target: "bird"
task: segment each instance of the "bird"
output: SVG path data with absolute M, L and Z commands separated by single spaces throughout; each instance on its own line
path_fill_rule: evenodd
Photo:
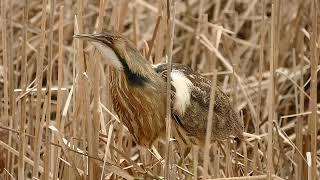
M 110 85 L 111 96 L 113 107 L 120 120 L 127 128 L 135 141 L 138 145 L 150 148 L 157 138 L 164 139 L 166 135 L 166 93 L 167 64 L 165 63 L 154 65 L 147 61 L 131 41 L 118 32 L 112 31 L 104 31 L 104 32 L 88 34 L 78 34 L 73 37 L 89 41 L 101 54 L 104 61 L 111 66 Z M 211 82 L 208 78 L 193 70 L 187 65 L 172 63 L 171 80 L 171 115 L 176 128 L 192 140 L 187 142 L 195 143 L 204 142 L 206 136 L 206 132 L 210 100 Z M 215 96 L 215 102 L 213 112 L 212 129 L 211 136 L 213 140 L 224 140 L 232 136 L 242 139 L 244 126 L 238 114 L 234 109 L 228 96 L 216 85 Z

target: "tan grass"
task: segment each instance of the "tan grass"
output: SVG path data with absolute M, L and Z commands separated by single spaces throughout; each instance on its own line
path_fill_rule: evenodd
M 0 179 L 176 179 L 320 179 L 319 165 L 320 141 L 319 124 L 320 100 L 319 43 L 319 2 L 315 0 L 298 0 L 290 2 L 276 0 L 234 1 L 188 0 L 163 1 L 141 0 L 80 0 L 74 1 L 52 0 L 1 0 L 0 17 Z M 131 136 L 113 111 L 109 90 L 110 69 L 90 44 L 73 38 L 73 34 L 98 32 L 111 29 L 119 31 L 133 41 L 148 61 L 156 63 L 163 62 L 184 63 L 211 79 L 228 94 L 234 106 L 240 113 L 245 125 L 245 140 L 240 143 L 233 141 L 211 142 L 209 133 L 204 146 L 178 146 L 175 139 L 171 139 L 171 119 L 167 118 L 167 138 L 156 142 L 151 149 L 145 149 L 136 145 Z M 211 97 L 211 108 L 214 101 Z M 168 107 L 168 115 L 172 113 Z M 167 101 L 170 105 L 170 96 Z

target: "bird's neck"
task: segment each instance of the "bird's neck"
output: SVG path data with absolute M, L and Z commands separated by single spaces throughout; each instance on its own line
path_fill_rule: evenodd
M 124 74 L 126 78 L 129 85 L 134 86 L 144 86 L 147 82 L 149 79 L 150 78 L 146 76 L 148 75 L 142 74 L 138 74 L 138 73 L 133 71 L 129 68 L 128 64 L 124 63 L 122 63 L 123 67 L 123 72 L 120 71 L 119 73 L 122 75 Z

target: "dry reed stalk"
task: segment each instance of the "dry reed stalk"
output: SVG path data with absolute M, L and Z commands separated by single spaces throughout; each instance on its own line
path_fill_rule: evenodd
M 249 170 L 248 157 L 248 155 L 246 143 L 242 143 L 243 148 L 244 160 L 244 167 L 245 165 L 244 170 L 244 174 L 246 177 L 249 173 L 248 174 Z M 254 167 L 255 165 L 254 163 L 256 162 L 253 162 Z
M 216 78 L 215 61 L 213 63 L 213 68 L 214 75 L 213 73 L 211 84 L 210 101 L 208 117 L 208 121 L 206 133 L 206 137 L 204 149 L 204 159 L 203 163 L 204 169 L 204 178 L 208 178 L 209 176 L 208 172 L 209 160 L 210 159 L 209 155 L 211 138 L 212 127 L 213 111 L 215 98 L 214 93 L 215 95 L 215 90 Z
M 153 35 L 151 40 L 150 47 L 148 53 L 146 57 L 147 60 L 150 60 L 150 58 L 152 51 L 155 41 L 155 40 L 157 36 L 158 31 L 160 22 L 161 22 L 161 16 L 158 16 L 157 21 Z M 136 41 L 136 38 L 135 39 Z
M 96 25 L 97 23 L 96 30 L 97 32 L 101 32 L 103 28 L 103 19 L 105 15 L 104 10 L 107 3 L 108 5 L 108 0 L 100 0 L 99 11 L 99 13 L 97 18 L 97 22 Z
M 301 122 L 302 121 L 298 121 L 296 124 L 295 132 L 297 136 L 296 139 L 297 148 L 299 151 L 299 146 L 301 146 L 302 142 L 301 135 L 299 135 L 300 131 L 300 129 L 297 129 L 302 127 Z M 298 162 L 301 161 L 298 159 L 301 159 L 298 153 L 294 153 L 296 154 L 295 160 L 297 164 L 295 167 L 295 175 L 296 179 L 300 179 L 297 177 L 301 177 L 299 170 L 300 168 L 300 164 L 302 164 Z M 294 88 L 295 101 L 295 105 L 296 107 L 295 112 L 298 113 L 299 111 L 299 99 L 297 87 Z M 292 51 L 293 64 L 293 68 L 298 71 L 298 70 L 296 62 L 296 51 L 294 48 Z M 298 82 L 298 79 L 297 80 Z
M 80 149 L 85 149 L 87 143 L 86 143 L 88 136 L 88 126 L 87 122 L 89 106 L 88 108 L 88 89 L 86 73 L 86 67 L 83 49 L 84 49 L 83 40 L 77 40 L 77 49 L 76 54 L 77 52 L 76 67 L 76 75 L 78 78 L 78 82 L 76 83 L 74 104 L 73 106 L 75 107 L 74 116 L 77 122 L 73 122 L 74 124 L 74 133 L 73 137 L 80 138 L 78 143 L 74 140 L 74 144 L 78 144 L 79 146 Z M 75 34 L 84 33 L 84 0 L 77 0 L 77 12 Z M 78 161 L 80 167 L 89 171 L 86 178 L 92 178 L 93 174 L 91 166 L 88 167 L 92 160 L 88 159 L 90 160 L 84 162 Z M 76 156 L 73 156 L 74 160 L 76 160 Z
M 100 94 L 95 86 L 97 74 L 92 73 L 97 69 L 95 63 L 88 63 L 87 70 L 80 49 L 72 46 L 72 35 L 81 32 L 101 31 L 103 25 L 109 30 L 109 22 L 126 36 L 130 35 L 139 49 L 148 41 L 146 56 L 156 62 L 163 62 L 164 49 L 169 38 L 166 1 L 154 2 L 145 0 L 127 1 L 109 1 L 103 0 L 83 1 L 82 12 L 72 9 L 81 2 L 55 0 L 57 6 L 65 4 L 65 17 L 63 26 L 58 17 L 59 8 L 50 9 L 51 2 L 37 0 L 29 1 L 27 28 L 25 27 L 23 4 L 15 0 L 9 1 L 1 1 L 1 24 L 7 24 L 0 27 L 2 39 L 0 46 L 0 107 L 1 115 L 0 164 L 5 160 L 6 164 L 5 169 L 0 166 L 0 178 L 18 178 L 22 173 L 19 163 L 23 160 L 25 164 L 23 176 L 30 173 L 36 179 L 40 177 L 44 179 L 57 177 L 62 179 L 93 178 L 92 169 L 88 177 L 87 165 L 89 160 L 92 168 L 93 161 L 100 168 L 105 167 L 101 178 L 145 178 L 160 179 L 163 174 L 165 145 L 162 141 L 157 142 L 150 151 L 138 148 L 127 131 L 118 121 L 112 110 L 108 96 L 108 73 L 104 73 L 106 66 L 101 64 L 98 68 L 101 73 L 99 84 Z M 274 130 L 272 156 L 275 172 L 270 174 L 272 179 L 299 179 L 314 175 L 314 152 L 315 135 L 312 128 L 314 103 L 311 94 L 319 90 L 319 75 L 313 83 L 315 72 L 312 65 L 314 41 L 320 39 L 314 38 L 314 21 L 312 1 L 296 1 L 288 4 L 278 13 L 280 7 L 275 0 L 272 13 L 272 1 L 226 1 L 177 1 L 176 7 L 175 34 L 172 53 L 174 62 L 195 66 L 199 72 L 209 77 L 213 75 L 207 55 L 213 52 L 217 59 L 217 82 L 233 100 L 233 105 L 243 112 L 243 117 L 246 127 L 245 144 L 236 147 L 213 144 L 209 154 L 212 162 L 207 165 L 212 178 L 235 176 L 231 179 L 267 179 L 268 167 L 268 129 L 269 107 L 273 108 Z M 173 146 L 171 153 L 172 161 L 171 177 L 181 179 L 202 178 L 204 174 L 204 157 L 203 148 L 182 158 L 178 152 L 188 152 L 187 147 Z M 24 156 L 19 156 L 21 112 L 25 109 L 25 149 Z M 221 31 L 222 42 L 220 49 L 216 47 L 210 31 Z M 53 151 L 49 155 L 52 161 L 44 170 L 43 165 L 47 153 L 45 148 L 48 144 L 47 139 Z M 270 77 L 274 77 L 274 107 L 263 102 L 271 99 Z M 45 129 L 49 111 L 52 120 L 49 127 L 53 135 L 47 138 Z M 64 50 L 63 77 L 63 86 L 59 85 L 61 73 L 59 61 Z M 64 43 L 59 42 L 58 32 L 63 27 L 64 33 Z M 88 131 L 94 121 L 100 123 L 100 129 Z M 94 62 L 100 58 L 89 52 L 88 62 Z M 43 62 L 52 61 L 51 77 L 48 76 L 49 66 L 43 66 Z M 267 23 L 273 15 L 273 31 L 269 32 Z M 270 63 L 262 59 L 274 59 L 273 73 L 268 67 Z M 52 9 L 56 15 L 46 23 L 46 18 Z M 50 80 L 52 84 L 50 89 L 41 86 Z M 24 57 L 27 57 L 27 66 L 22 68 Z M 61 95 L 67 90 L 68 94 L 65 100 Z M 28 39 L 24 41 L 24 32 L 28 32 Z M 208 14 L 208 23 L 204 23 L 205 14 Z M 56 123 L 58 134 L 52 130 Z M 21 83 L 27 76 L 26 84 Z M 91 89 L 83 89 L 89 84 Z M 21 75 L 25 68 L 26 76 Z M 47 89 L 52 95 L 45 94 Z M 49 53 L 52 45 L 52 57 Z M 20 104 L 26 98 L 25 105 Z M 104 103 L 109 110 L 105 111 Z M 309 152 L 308 159 L 304 156 Z M 72 18 L 77 13 L 77 19 Z M 73 45 L 78 45 L 77 39 Z M 63 144 L 67 140 L 70 144 Z M 97 130 L 97 135 L 92 134 Z
M 9 84 L 8 80 L 9 80 L 8 76 L 9 72 L 8 57 L 7 30 L 7 11 L 6 6 L 7 8 L 7 4 L 5 1 L 1 1 L 1 12 L 2 26 L 1 30 L 2 32 L 1 37 L 2 43 L 1 43 L 3 50 L 2 48 L 3 58 L 3 65 L 4 69 L 3 78 L 3 87 L 4 93 L 3 91 L 4 104 L 3 121 L 9 125 L 10 124 L 9 113 Z M 7 153 L 7 157 L 10 158 L 11 154 L 9 150 Z M 9 166 L 9 162 L 7 159 L 6 165 L 7 169 Z M 11 137 L 11 132 L 9 132 L 9 139 L 8 141 L 10 141 Z M 7 143 L 10 144 L 9 142 Z
M 268 123 L 268 139 L 267 160 L 267 171 L 268 179 L 271 179 L 271 175 L 272 175 L 274 171 L 273 166 L 273 122 L 276 116 L 275 115 L 275 96 L 276 98 L 275 89 L 275 74 L 277 58 L 276 50 L 278 47 L 276 41 L 277 43 L 277 32 L 276 30 L 278 29 L 277 25 L 277 19 L 279 14 L 277 12 L 278 7 L 276 1 L 272 1 L 272 13 L 271 34 L 271 49 L 270 70 L 270 84 L 269 91 L 270 99 L 268 103 L 269 104 Z
M 42 12 L 41 21 L 41 42 L 39 48 L 39 53 L 37 57 L 37 65 L 36 74 L 37 78 L 36 81 L 37 91 L 37 95 L 36 102 L 37 100 L 36 107 L 36 116 L 35 131 L 35 135 L 34 148 L 35 146 L 34 153 L 35 153 L 33 170 L 32 173 L 32 177 L 38 178 L 39 177 L 38 172 L 39 158 L 40 147 L 40 143 L 42 135 L 39 130 L 43 128 L 40 126 L 41 122 L 41 104 L 42 95 L 41 90 L 42 86 L 43 74 L 42 70 L 43 66 L 43 62 L 45 57 L 45 51 L 46 43 L 45 38 L 46 18 L 46 7 L 47 1 L 45 0 L 43 1 L 42 2 L 42 9 L 41 14 Z
M 10 56 L 10 52 L 12 48 L 10 48 L 11 43 L 8 44 L 8 40 L 7 35 L 12 33 L 7 33 L 7 27 L 11 25 L 11 19 L 9 23 L 8 22 L 8 15 L 10 18 L 11 12 L 9 7 L 9 13 L 7 13 L 7 4 L 5 1 L 1 1 L 1 7 L 2 29 L 1 27 L 2 34 L 1 32 L 2 38 L 2 52 L 4 72 L 3 73 L 3 91 L 4 105 L 3 120 L 7 125 L 8 123 L 9 128 L 12 128 L 12 115 L 13 111 L 9 116 L 9 104 L 12 112 L 12 107 L 13 97 L 11 94 L 9 98 L 9 93 L 12 93 L 11 88 L 13 83 L 11 78 L 12 76 L 12 64 Z M 8 168 L 10 172 L 12 172 L 11 167 L 13 168 L 13 166 L 11 166 L 11 161 L 12 153 L 8 150 L 7 149 L 6 158 L 7 156 L 6 164 L 6 168 Z M 12 135 L 11 131 L 9 131 L 8 136 L 8 143 L 9 147 L 11 147 L 12 139 Z M 9 6 L 10 8 L 12 4 L 11 1 Z M 10 174 L 6 169 L 7 174 L 9 174 L 10 176 Z
M 119 1 L 118 20 L 118 30 L 119 32 L 123 32 L 124 30 L 124 22 L 127 15 L 128 9 L 128 5 L 127 5 L 129 2 L 129 0 L 121 0 Z
M 104 154 L 104 158 L 103 160 L 104 162 L 102 167 L 102 171 L 100 179 L 101 180 L 103 179 L 104 172 L 107 159 L 108 155 L 109 157 L 110 146 L 111 140 L 113 129 L 113 125 L 112 123 L 109 127 L 108 133 L 108 137 L 106 145 Z
M 89 67 L 91 67 L 91 72 L 95 72 L 93 73 L 89 73 L 93 75 L 93 111 L 92 109 L 93 114 L 93 118 L 87 118 L 87 125 L 88 129 L 87 140 L 89 146 L 88 149 L 88 155 L 93 156 L 97 156 L 98 154 L 99 142 L 99 126 L 101 109 L 100 106 L 100 67 L 99 62 L 100 58 L 96 56 L 95 55 L 94 53 L 90 53 L 89 57 L 89 61 L 92 62 Z M 91 176 L 89 173 L 89 178 L 93 180 L 94 179 L 98 179 L 100 175 L 101 179 L 102 177 L 101 169 L 99 166 L 96 161 L 92 160 L 89 159 L 89 172 L 91 172 Z M 103 22 L 104 11 L 103 10 L 105 6 L 105 2 L 106 1 L 102 0 L 100 2 L 99 14 L 96 21 L 98 24 L 96 28 L 99 32 L 102 30 L 103 26 L 102 22 Z
M 198 179 L 198 166 L 199 162 L 198 164 L 199 158 L 198 160 L 199 152 L 199 146 L 195 145 L 194 147 L 193 145 L 193 158 L 194 156 L 193 163 L 193 178 L 194 180 Z
M 210 157 L 209 157 L 211 137 L 212 128 L 214 112 L 213 113 L 215 101 L 215 93 L 216 87 L 215 89 L 217 76 L 216 73 L 216 58 L 213 53 L 211 51 L 208 57 L 212 62 L 211 61 L 212 66 L 211 66 L 213 73 L 213 75 L 211 81 L 211 86 L 210 99 L 209 110 L 207 119 L 208 119 L 206 131 L 206 136 L 204 148 L 204 160 L 203 164 L 204 170 L 204 178 L 208 178 L 209 177 L 209 173 L 208 173 Z
M 257 135 L 261 134 L 259 132 L 259 125 L 261 121 L 262 117 L 261 117 L 262 89 L 262 79 L 263 69 L 264 57 L 265 41 L 265 37 L 267 32 L 266 28 L 267 26 L 266 25 L 265 12 L 266 14 L 265 0 L 263 0 L 261 1 L 262 7 L 262 22 L 260 43 L 259 64 L 259 81 L 258 88 L 259 86 L 258 93 L 258 101 L 257 116 L 258 116 L 255 122 L 254 121 L 255 135 L 259 136 Z M 258 169 L 258 164 L 262 164 L 260 162 L 260 158 L 258 152 L 258 148 L 259 142 L 260 141 L 256 140 L 254 146 L 253 168 L 254 173 L 256 176 Z
M 138 28 L 137 19 L 137 15 L 136 6 L 134 5 L 132 9 L 133 19 L 132 18 L 133 24 L 133 41 L 136 47 L 138 44 Z
M 302 152 L 303 152 L 303 131 L 304 123 L 303 124 L 304 118 L 305 117 L 301 116 L 298 119 L 297 128 L 299 128 L 296 134 L 296 143 L 299 151 Z M 305 99 L 304 101 L 305 96 L 303 92 L 304 92 L 304 78 L 302 72 L 299 78 L 300 84 L 300 86 L 302 89 L 299 94 L 299 112 L 302 113 L 306 110 L 303 109 L 305 109 L 304 107 Z M 302 160 L 303 154 L 301 158 L 301 156 L 299 156 L 297 166 L 298 166 L 297 169 L 298 169 L 297 178 L 301 178 L 304 176 L 303 169 L 304 169 L 306 165 L 305 165 Z M 302 69 L 304 63 L 302 59 L 303 58 L 300 58 L 300 62 L 301 68 Z M 303 37 L 302 33 L 298 33 L 300 34 L 299 38 L 302 42 Z M 299 49 L 300 55 L 303 52 L 302 47 Z
M 233 75 L 238 74 L 238 67 L 239 61 L 237 57 L 232 57 L 232 53 L 229 48 L 230 48 L 230 46 L 229 42 L 226 41 L 225 44 L 226 47 L 225 48 L 232 64 L 232 74 L 233 74 L 230 78 L 230 82 L 232 90 L 229 96 L 233 104 L 232 107 L 235 108 L 236 108 L 237 99 L 236 92 L 236 85 L 237 85 L 235 76 Z M 232 144 L 229 140 L 224 143 L 225 147 L 226 170 L 225 175 L 226 173 L 226 177 L 233 177 L 234 175 L 232 169 L 232 159 L 231 152 Z M 237 15 L 235 12 L 235 1 L 233 1 L 232 6 L 232 13 L 233 17 L 232 17 L 235 23 L 235 25 L 237 25 L 237 21 L 236 20 L 238 16 Z M 217 42 L 216 45 L 216 47 L 218 47 L 222 32 L 219 28 L 217 31 L 217 36 L 218 36 L 215 41 Z M 236 26 L 233 28 L 236 29 Z M 235 36 L 234 33 L 233 36 Z
M 20 141 L 19 148 L 18 169 L 18 177 L 19 179 L 23 179 L 25 175 L 25 170 L 24 172 L 25 165 L 23 159 L 25 152 L 25 133 L 26 113 L 26 103 L 27 97 L 25 96 L 19 101 L 20 117 L 20 122 L 19 127 L 20 125 L 19 135 Z M 21 65 L 21 78 L 22 92 L 23 94 L 26 90 L 27 84 L 27 56 L 26 52 L 27 40 L 27 36 L 28 16 L 28 0 L 24 1 L 25 6 L 23 10 L 23 23 L 24 21 L 23 28 L 23 35 L 22 52 L 23 50 Z
M 202 26 L 201 19 L 202 21 L 201 17 L 203 14 L 203 0 L 200 0 L 199 2 L 198 11 L 198 15 L 199 23 L 197 25 L 195 32 L 195 37 L 199 36 L 201 29 L 201 24 Z M 199 43 L 198 41 L 195 41 L 195 43 L 193 47 L 193 52 L 191 56 L 191 68 L 194 70 L 196 70 L 196 55 L 197 55 L 196 53 L 198 49 Z
M 168 20 L 167 14 L 165 11 L 166 7 L 167 9 L 166 1 L 163 1 L 158 3 L 159 9 L 161 9 L 162 10 L 157 13 L 158 16 L 162 16 L 161 17 L 159 24 L 159 28 L 160 27 L 157 33 L 157 35 L 155 41 L 157 42 L 154 47 L 153 49 L 155 50 L 154 57 L 154 63 L 158 63 L 162 62 L 163 52 L 166 41 L 164 41 L 166 37 L 165 38 L 165 34 L 168 30 L 168 26 L 166 21 Z
M 311 87 L 310 98 L 311 96 L 310 105 L 311 111 L 312 111 L 310 119 L 309 130 L 311 137 L 311 160 L 312 158 L 311 167 L 311 177 L 308 177 L 314 180 L 318 179 L 317 178 L 317 159 L 314 157 L 317 157 L 317 137 L 318 131 L 317 127 L 318 122 L 317 107 L 317 74 L 318 64 L 319 58 L 317 52 L 317 43 L 318 37 L 317 39 L 318 33 L 317 25 L 318 23 L 318 16 L 317 14 L 318 4 L 316 0 L 312 0 L 310 4 L 312 24 L 312 31 L 310 39 L 311 46 L 311 59 L 310 57 L 311 65 L 310 63 L 311 69 L 310 68 L 311 74 Z
M 9 26 L 8 41 L 8 66 L 8 70 L 7 75 L 8 73 L 9 93 L 9 101 L 10 115 L 8 125 L 9 123 L 9 128 L 13 128 L 14 124 L 13 120 L 14 116 L 15 108 L 15 99 L 13 91 L 14 91 L 14 72 L 13 61 L 14 57 L 13 48 L 13 24 L 11 18 L 8 25 Z M 8 151 L 7 162 L 7 167 L 10 172 L 13 172 L 13 166 L 14 156 L 9 152 Z M 9 11 L 8 16 L 12 18 L 13 12 L 12 13 L 13 1 L 9 1 Z M 12 134 L 13 133 L 9 132 L 8 139 L 8 144 L 11 148 L 13 142 L 12 138 Z M 5 55 L 5 50 L 4 53 Z
M 58 83 L 57 100 L 56 113 L 57 111 L 56 118 L 56 126 L 59 131 L 64 128 L 61 125 L 62 102 L 63 97 L 61 87 L 62 89 L 63 73 L 64 51 L 63 46 L 63 40 L 64 36 L 63 32 L 64 16 L 64 6 L 60 6 L 59 11 L 59 36 L 58 40 L 59 45 L 58 56 L 59 54 L 58 63 Z M 53 158 L 53 179 L 57 179 L 58 177 L 59 167 L 60 161 L 61 149 L 59 148 L 54 148 Z M 56 138 L 54 136 L 54 140 L 56 143 L 58 142 Z
M 45 153 L 44 164 L 45 162 L 44 169 L 44 179 L 47 180 L 49 179 L 50 174 L 52 166 L 51 161 L 51 150 L 50 141 L 51 137 L 50 134 L 49 129 L 51 118 L 51 98 L 52 76 L 52 72 L 53 52 L 53 30 L 54 18 L 55 0 L 50 0 L 49 3 L 50 8 L 49 19 L 49 27 L 48 37 L 49 35 L 48 44 L 48 59 L 47 80 L 47 86 L 46 84 L 47 91 L 46 102 L 47 102 L 45 130 L 45 140 L 46 138 L 45 147 Z
M 172 149 L 171 136 L 172 132 L 171 101 L 171 81 L 172 59 L 172 53 L 174 40 L 175 32 L 175 27 L 176 5 L 176 1 L 174 0 L 167 4 L 167 6 L 169 14 L 167 14 L 168 20 L 169 25 L 168 26 L 170 31 L 168 44 L 166 57 L 167 61 L 167 73 L 166 96 L 167 94 L 166 101 L 166 143 L 165 158 L 165 162 L 164 177 L 167 179 L 171 179 L 174 173 L 172 170 L 173 169 L 172 165 L 173 157 Z
M 10 146 L 8 146 L 8 144 L 2 141 L 0 141 L 1 148 L 2 147 L 6 149 L 6 150 L 11 151 L 9 152 L 16 156 L 20 156 L 19 155 L 20 152 L 16 150 L 14 150 L 16 149 Z M 28 164 L 32 166 L 34 166 L 34 161 L 33 161 L 29 158 L 25 156 L 23 156 L 23 161 Z M 42 166 L 38 166 L 38 168 L 39 172 L 43 173 L 44 169 Z
M 74 170 L 70 172 L 73 172 L 73 178 L 80 179 L 81 179 L 81 176 L 79 170 L 77 168 L 75 160 L 71 157 L 69 152 L 68 149 L 69 149 L 65 143 L 62 135 L 56 128 L 52 128 L 52 127 L 53 126 L 49 127 L 51 131 L 55 134 L 59 141 L 60 142 L 62 151 L 63 151 L 67 161 L 64 161 L 70 163 L 71 169 Z M 61 158 L 60 160 L 62 160 Z

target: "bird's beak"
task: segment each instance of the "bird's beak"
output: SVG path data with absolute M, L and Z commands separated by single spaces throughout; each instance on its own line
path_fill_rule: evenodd
M 91 40 L 95 39 L 93 35 L 89 34 L 77 34 L 72 37 L 76 38 L 83 39 Z
M 73 36 L 75 38 L 82 39 L 95 42 L 102 42 L 106 44 L 110 44 L 110 41 L 109 41 L 105 38 L 99 34 L 77 34 Z

